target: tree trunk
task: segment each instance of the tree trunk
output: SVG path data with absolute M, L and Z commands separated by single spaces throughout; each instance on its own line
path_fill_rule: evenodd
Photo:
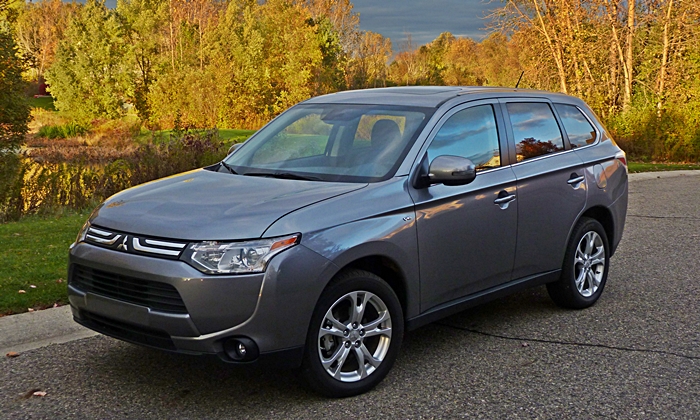
M 632 93 L 633 73 L 634 64 L 633 60 L 635 27 L 635 7 L 636 3 L 635 0 L 628 0 L 628 16 L 627 25 L 628 29 L 627 36 L 626 67 L 625 90 L 625 94 L 623 102 L 623 108 L 627 109 L 631 102 Z
M 659 72 L 658 83 L 658 93 L 657 112 L 657 116 L 661 118 L 664 102 L 666 72 L 668 63 L 670 41 L 669 38 L 669 29 L 672 12 L 673 0 L 668 0 L 668 7 L 664 22 L 663 31 L 663 40 L 661 64 Z
M 575 6 L 569 6 L 566 1 L 561 1 L 561 7 L 564 12 L 564 16 L 566 17 L 566 27 L 569 38 L 568 40 L 570 53 L 574 68 L 574 78 L 576 89 L 576 95 L 581 96 L 583 93 L 583 86 L 581 78 L 582 72 L 579 62 L 580 62 L 580 56 L 578 24 L 575 29 L 572 21 L 572 17 L 577 18 L 578 11 Z
M 613 37 L 613 44 L 617 51 L 618 59 L 621 63 L 624 80 L 623 104 L 623 109 L 626 109 L 629 105 L 631 97 L 631 69 L 628 65 L 617 30 L 617 9 L 615 5 L 615 14 L 611 14 L 609 8 L 606 6 L 606 14 L 610 23 Z M 610 6 L 610 0 L 606 1 Z M 630 0 L 630 4 L 634 2 Z
M 545 24 L 539 5 L 538 0 L 531 0 L 534 6 L 536 11 L 541 30 L 545 37 L 556 64 L 562 93 L 568 94 L 566 75 L 563 59 L 563 54 L 561 50 L 561 44 L 553 41 Z
M 173 13 L 172 0 L 169 0 L 169 31 L 170 37 L 169 42 L 171 61 L 172 70 L 175 71 L 175 44 L 174 35 L 173 18 L 174 20 Z

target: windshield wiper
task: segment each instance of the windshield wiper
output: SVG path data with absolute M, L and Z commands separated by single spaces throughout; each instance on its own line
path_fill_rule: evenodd
M 236 175 L 237 173 L 232 167 L 225 162 L 223 161 L 221 161 L 220 164 L 232 174 Z
M 300 175 L 295 173 L 285 172 L 247 172 L 242 175 L 249 176 L 254 176 L 269 177 L 281 179 L 301 180 L 314 181 L 324 181 L 320 178 L 311 176 Z

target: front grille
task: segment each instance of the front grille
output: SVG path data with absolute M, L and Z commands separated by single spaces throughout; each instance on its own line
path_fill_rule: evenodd
M 90 244 L 106 248 L 117 251 L 152 257 L 171 259 L 177 260 L 185 247 L 187 246 L 187 242 L 174 242 L 171 240 L 137 236 L 120 232 L 116 232 L 111 230 L 95 226 L 90 226 L 85 235 L 85 241 Z
M 107 318 L 85 311 L 80 311 L 80 319 L 75 319 L 81 324 L 100 333 L 114 337 L 122 340 L 160 349 L 175 351 L 176 348 L 168 334 L 162 331 L 141 327 Z
M 82 266 L 75 265 L 71 279 L 71 285 L 84 292 L 88 292 L 114 299 L 146 307 L 156 311 L 183 314 L 187 313 L 186 308 L 178 291 L 170 284 L 131 277 Z

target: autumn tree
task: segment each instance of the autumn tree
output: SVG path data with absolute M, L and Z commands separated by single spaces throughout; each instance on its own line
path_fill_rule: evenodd
M 27 58 L 33 71 L 33 77 L 38 80 L 42 79 L 45 71 L 53 63 L 58 44 L 63 38 L 64 31 L 68 24 L 77 5 L 71 3 L 66 3 L 61 0 L 40 0 L 35 3 L 30 2 L 24 4 L 14 26 L 20 50 L 23 56 Z
M 46 77 L 50 91 L 56 100 L 55 105 L 58 109 L 71 113 L 78 119 L 84 121 L 100 117 L 114 118 L 124 114 L 131 87 L 130 81 L 131 73 L 125 60 L 128 51 L 123 36 L 122 28 L 118 21 L 114 12 L 107 9 L 102 1 L 89 0 L 80 9 L 66 30 L 64 39 L 60 42 L 54 63 L 48 71 Z
M 192 53 L 177 59 L 175 69 L 165 71 L 152 86 L 150 101 L 159 105 L 154 112 L 154 118 L 172 125 L 176 117 L 186 125 L 197 127 L 222 125 L 255 128 L 290 106 L 319 92 L 319 84 L 333 84 L 333 77 L 327 73 L 324 82 L 321 67 L 322 60 L 335 53 L 321 48 L 329 45 L 320 42 L 319 25 L 303 5 L 281 0 L 271 0 L 259 5 L 256 1 L 239 0 L 229 2 L 224 12 L 217 18 L 216 23 L 203 37 L 203 61 L 192 62 Z M 188 44 L 182 41 L 179 48 L 186 48 Z M 180 27 L 182 36 L 186 27 Z
M 392 49 L 391 40 L 371 31 L 362 32 L 359 42 L 354 51 L 350 60 L 348 74 L 348 85 L 353 88 L 358 88 L 381 87 L 386 86 L 388 62 L 392 54 Z
M 348 54 L 342 47 L 340 33 L 335 30 L 329 18 L 323 16 L 315 18 L 311 18 L 308 23 L 315 28 L 318 46 L 321 54 L 321 65 L 316 67 L 314 79 L 314 93 L 316 95 L 329 93 L 345 89 L 347 85 L 345 79 L 345 75 L 347 70 Z
M 425 83 L 427 72 L 427 67 L 426 56 L 419 46 L 417 49 L 413 42 L 410 34 L 407 34 L 406 40 L 399 44 L 400 48 L 389 68 L 389 77 L 394 84 L 401 85 L 420 85 Z
M 353 51 L 355 45 L 361 34 L 359 30 L 359 24 L 360 20 L 359 15 L 353 11 L 353 6 L 350 0 L 293 0 L 293 4 L 299 5 L 307 11 L 315 21 L 327 20 L 338 39 L 341 49 L 347 53 Z
M 0 154 L 16 148 L 23 142 L 26 133 L 30 114 L 30 110 L 24 94 L 25 84 L 22 78 L 22 73 L 25 67 L 18 54 L 18 50 L 10 30 L 15 15 L 9 5 L 7 0 L 0 0 Z
M 151 104 L 148 97 L 152 85 L 158 76 L 159 70 L 158 66 L 163 64 L 165 55 L 164 38 L 168 22 L 168 0 L 119 0 L 116 10 L 123 35 L 127 42 L 125 46 L 127 53 L 125 57 L 128 66 L 132 68 L 132 95 L 129 99 L 134 105 L 141 119 L 146 123 L 150 122 L 151 112 Z
M 442 78 L 447 85 L 480 85 L 484 83 L 476 74 L 474 58 L 479 45 L 473 40 L 469 38 L 456 38 L 450 43 L 443 56 L 444 64 L 444 68 L 442 74 Z

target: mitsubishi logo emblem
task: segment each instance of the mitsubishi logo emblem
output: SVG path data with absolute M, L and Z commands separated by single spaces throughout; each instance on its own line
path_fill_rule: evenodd
M 121 244 L 118 245 L 117 249 L 119 250 L 128 251 L 128 237 L 129 236 L 125 235 Z

